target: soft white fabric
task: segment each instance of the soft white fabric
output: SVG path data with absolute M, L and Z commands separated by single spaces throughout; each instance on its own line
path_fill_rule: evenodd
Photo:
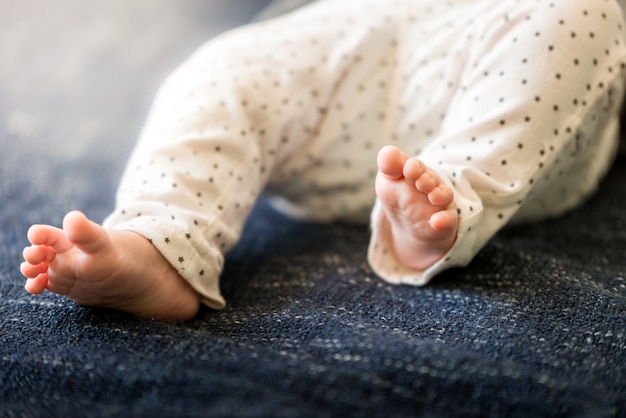
M 447 267 L 466 265 L 492 235 L 512 219 L 526 220 L 555 215 L 574 206 L 593 191 L 615 154 L 626 54 L 622 17 L 616 1 L 550 0 L 528 2 L 511 0 L 334 0 L 317 2 L 283 17 L 238 29 L 206 43 L 169 78 L 161 89 L 119 188 L 117 210 L 105 221 L 106 226 L 136 231 L 149 239 L 214 309 L 225 305 L 218 284 L 224 253 L 236 243 L 251 208 L 264 188 L 273 195 L 276 206 L 291 215 L 309 219 L 372 221 L 372 238 L 368 256 L 373 269 L 388 282 L 422 284 Z M 447 256 L 426 271 L 412 271 L 400 265 L 392 254 L 389 234 L 374 194 L 376 152 L 385 144 L 393 144 L 425 161 L 454 189 L 460 216 L 459 237 Z

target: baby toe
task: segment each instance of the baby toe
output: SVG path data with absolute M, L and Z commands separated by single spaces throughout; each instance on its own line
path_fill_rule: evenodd
M 415 181 L 415 185 L 416 189 L 423 193 L 429 194 L 431 191 L 441 183 L 440 179 L 432 171 L 428 170 L 418 177 Z
M 439 184 L 432 189 L 428 194 L 428 198 L 431 204 L 438 206 L 445 207 L 449 205 L 453 202 L 454 198 L 454 193 L 450 188 L 443 184 Z
M 403 170 L 403 175 L 407 183 L 414 184 L 417 179 L 424 174 L 427 170 L 425 166 L 421 161 L 414 159 L 408 159 L 404 165 Z
M 43 263 L 39 264 L 32 264 L 27 262 L 23 262 L 20 266 L 20 271 L 24 277 L 31 279 L 35 278 L 41 274 L 47 272 L 48 268 L 48 265 Z
M 393 146 L 384 146 L 379 152 L 377 158 L 377 164 L 380 172 L 390 178 L 399 179 L 402 177 L 403 167 L 408 159 L 407 155 L 397 148 Z
M 444 231 L 449 230 L 456 229 L 458 220 L 458 216 L 455 208 L 448 208 L 450 209 L 443 210 L 432 215 L 429 221 L 430 226 L 436 231 Z
M 33 245 L 35 246 L 25 247 L 23 251 L 23 256 L 24 260 L 31 264 L 47 263 L 51 263 L 55 259 L 56 253 L 50 247 Z
M 41 294 L 47 288 L 48 279 L 46 274 L 41 274 L 36 277 L 28 279 L 25 285 L 25 289 L 32 294 Z

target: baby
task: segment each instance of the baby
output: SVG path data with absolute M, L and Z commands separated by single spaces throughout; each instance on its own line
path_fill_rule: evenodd
M 526 3 L 512 0 L 329 0 L 316 2 L 283 17 L 233 30 L 204 45 L 164 82 L 118 189 L 117 208 L 100 227 L 78 211 L 66 214 L 62 229 L 38 224 L 30 227 L 21 272 L 27 279 L 26 290 L 37 295 L 45 290 L 68 296 L 80 304 L 118 309 L 134 315 L 184 321 L 195 317 L 201 302 L 217 310 L 225 305 L 218 284 L 225 253 L 237 242 L 250 211 L 260 193 L 266 192 L 278 210 L 300 219 L 370 221 L 372 234 L 367 257 L 373 270 L 388 282 L 422 285 L 447 268 L 466 265 L 497 231 L 511 222 L 536 220 L 560 214 L 578 205 L 593 192 L 615 157 L 624 87 L 626 52 L 623 16 L 616 0 L 543 0 Z

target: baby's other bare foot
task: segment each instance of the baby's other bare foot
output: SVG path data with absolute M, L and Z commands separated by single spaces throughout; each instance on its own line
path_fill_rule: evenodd
M 387 222 L 391 233 L 391 245 L 397 260 L 410 268 L 421 271 L 429 267 L 444 256 L 455 242 L 458 224 L 458 215 L 452 190 L 444 184 L 439 176 L 420 161 L 410 157 L 394 146 L 386 146 L 380 150 L 377 160 L 379 170 L 376 180 L 376 193 L 382 205 L 384 218 L 383 222 Z
M 37 295 L 47 289 L 52 292 L 67 296 L 79 304 L 116 309 L 138 316 L 159 318 L 165 320 L 189 320 L 195 316 L 199 307 L 199 295 L 162 256 L 150 242 L 139 235 L 129 231 L 107 230 L 86 218 L 82 213 L 76 211 L 66 214 L 62 229 L 46 225 L 33 225 L 28 232 L 28 239 L 32 245 L 25 248 L 23 254 L 25 261 L 20 268 L 23 275 L 27 278 L 26 291 Z

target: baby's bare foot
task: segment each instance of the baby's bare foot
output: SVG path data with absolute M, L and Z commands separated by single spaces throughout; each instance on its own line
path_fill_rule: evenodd
M 379 171 L 376 181 L 376 193 L 383 207 L 384 222 L 388 222 L 394 254 L 399 261 L 410 268 L 421 271 L 429 267 L 444 256 L 455 242 L 458 223 L 458 216 L 452 189 L 444 184 L 438 175 L 417 159 L 413 159 L 393 146 L 386 146 L 379 152 L 377 160 Z
M 64 218 L 63 229 L 45 225 L 33 225 L 28 232 L 28 238 L 32 245 L 25 248 L 23 253 L 25 261 L 21 266 L 21 272 L 27 278 L 26 291 L 37 295 L 47 289 L 52 292 L 68 296 L 79 304 L 116 309 L 138 316 L 159 318 L 165 320 L 189 320 L 195 316 L 199 307 L 199 295 L 162 256 L 150 242 L 139 235 L 129 231 L 107 230 L 89 220 L 81 212 L 71 212 Z

